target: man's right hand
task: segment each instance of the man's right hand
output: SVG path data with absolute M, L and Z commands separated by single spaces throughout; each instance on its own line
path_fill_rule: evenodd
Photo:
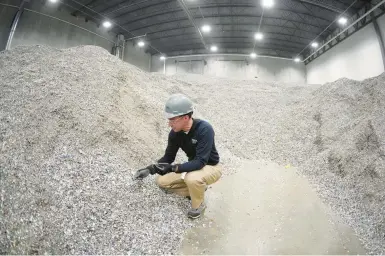
M 164 175 L 172 171 L 171 165 L 169 164 L 159 163 L 157 164 L 153 164 L 146 167 L 137 171 L 134 175 L 134 179 L 143 179 L 147 177 L 147 176 L 151 174 L 151 175 L 158 174 L 163 176 Z
M 153 164 L 145 168 L 149 170 L 151 175 L 158 174 L 162 176 L 172 171 L 171 165 L 170 164 L 162 163 L 155 163 L 157 164 Z
M 136 172 L 133 177 L 136 180 L 141 180 L 145 178 L 150 174 L 150 170 L 147 168 L 143 168 L 145 169 L 141 169 L 137 171 Z
M 146 178 L 149 174 L 153 175 L 158 173 L 158 170 L 154 164 L 153 164 L 137 171 L 136 172 L 133 177 L 135 179 L 141 179 L 139 180 Z

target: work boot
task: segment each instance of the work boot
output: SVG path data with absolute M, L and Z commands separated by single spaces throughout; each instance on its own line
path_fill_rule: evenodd
M 204 202 L 202 202 L 200 206 L 196 209 L 192 208 L 188 211 L 188 214 L 187 214 L 189 218 L 194 219 L 198 218 L 203 214 L 205 209 L 206 209 L 206 206 Z

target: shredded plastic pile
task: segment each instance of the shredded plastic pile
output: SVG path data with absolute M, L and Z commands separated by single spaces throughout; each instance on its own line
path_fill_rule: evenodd
M 356 231 L 369 253 L 377 254 L 385 253 L 385 223 L 384 218 L 385 196 L 385 75 L 360 82 L 343 79 L 321 86 L 268 84 L 254 81 L 189 77 L 168 77 L 158 74 L 149 74 L 112 56 L 105 50 L 91 45 L 60 50 L 42 46 L 16 48 L 0 54 L 0 254 L 116 254 L 120 253 L 143 254 L 171 254 L 176 252 L 186 229 L 194 224 L 184 216 L 190 205 L 186 199 L 164 193 L 155 186 L 153 176 L 141 182 L 131 181 L 132 172 L 153 162 L 163 154 L 169 130 L 163 112 L 164 103 L 172 93 L 181 92 L 192 98 L 196 105 L 196 117 L 204 118 L 213 124 L 219 151 L 226 175 L 239 171 L 238 164 L 241 159 L 266 159 L 298 166 L 326 202 Z M 181 153 L 176 161 L 186 160 Z

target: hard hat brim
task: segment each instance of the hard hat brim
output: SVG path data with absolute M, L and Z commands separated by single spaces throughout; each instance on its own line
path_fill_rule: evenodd
M 179 116 L 178 114 L 170 113 L 165 112 L 165 117 L 168 119 L 173 118 Z
M 194 111 L 191 111 L 187 113 L 171 113 L 165 112 L 165 117 L 168 119 L 180 116 L 183 116 L 193 112 Z

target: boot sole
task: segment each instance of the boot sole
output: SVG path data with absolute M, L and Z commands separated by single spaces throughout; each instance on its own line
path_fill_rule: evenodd
M 198 216 L 192 216 L 188 215 L 188 217 L 192 219 L 196 219 L 202 216 L 204 213 L 206 209 L 206 206 Z
M 196 219 L 200 217 L 201 217 L 201 213 L 200 215 L 194 217 L 192 216 L 187 216 L 191 219 Z

